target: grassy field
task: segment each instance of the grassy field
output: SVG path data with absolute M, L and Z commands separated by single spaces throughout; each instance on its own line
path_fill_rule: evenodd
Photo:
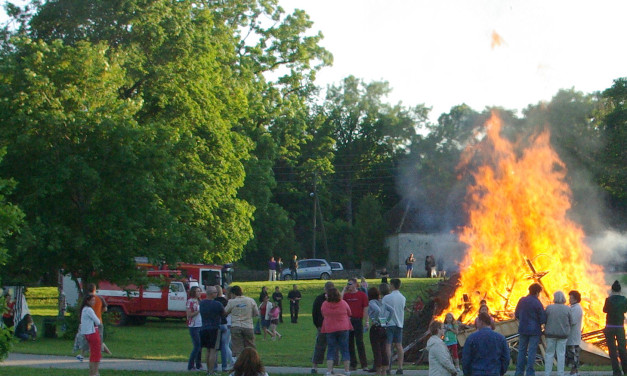
M 105 327 L 106 342 L 116 358 L 151 359 L 157 360 L 186 361 L 191 350 L 191 342 L 184 320 L 167 320 L 149 319 L 144 326 Z M 309 366 L 315 338 L 315 329 L 312 322 L 311 311 L 314 297 L 322 292 L 324 281 L 297 281 L 303 297 L 301 302 L 299 320 L 297 324 L 291 324 L 289 318 L 289 305 L 284 303 L 284 324 L 279 325 L 278 331 L 284 336 L 281 341 L 263 341 L 261 336 L 256 336 L 256 346 L 267 366 Z M 52 316 L 56 318 L 56 288 L 28 288 L 26 300 L 40 330 L 43 334 L 43 318 Z M 60 355 L 71 355 L 73 341 L 59 338 L 53 339 L 43 337 L 34 342 L 17 343 L 13 351 L 26 353 Z M 429 288 L 438 281 L 433 279 L 403 279 L 401 291 L 406 297 L 409 306 L 418 295 L 425 297 Z M 239 283 L 245 294 L 257 300 L 261 287 L 266 285 L 271 292 L 278 285 L 286 298 L 292 282 L 277 281 L 279 282 L 245 282 Z M 366 335 L 366 350 L 371 360 L 371 349 Z M 379 279 L 368 280 L 369 284 L 379 284 Z M 338 287 L 343 287 L 345 280 L 337 280 Z

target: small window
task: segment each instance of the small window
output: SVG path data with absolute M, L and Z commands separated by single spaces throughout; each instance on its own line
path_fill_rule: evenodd
M 311 267 L 311 261 L 307 260 L 308 261 L 301 261 L 299 264 L 299 268 L 306 268 Z
M 144 290 L 146 292 L 160 292 L 161 290 L 161 289 L 158 285 L 154 284 L 151 283 L 146 286 Z
M 185 291 L 183 283 L 180 282 L 170 283 L 170 291 L 173 292 L 183 292 Z

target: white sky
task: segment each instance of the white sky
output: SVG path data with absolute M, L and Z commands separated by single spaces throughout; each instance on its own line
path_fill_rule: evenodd
M 486 106 L 500 106 L 510 109 L 520 109 L 543 100 L 550 100 L 560 88 L 573 88 L 587 93 L 611 87 L 613 79 L 627 75 L 627 0 L 572 1 L 550 0 L 280 0 L 281 5 L 288 13 L 295 8 L 306 10 L 314 23 L 313 30 L 322 32 L 325 37 L 321 44 L 334 55 L 334 64 L 318 74 L 317 83 L 323 87 L 340 82 L 343 78 L 351 74 L 368 82 L 378 80 L 388 81 L 393 91 L 389 99 L 393 104 L 401 100 L 406 107 L 422 103 L 433 108 L 431 115 L 432 121 L 455 105 L 466 103 L 479 112 Z M 505 41 L 501 46 L 491 47 L 493 31 Z

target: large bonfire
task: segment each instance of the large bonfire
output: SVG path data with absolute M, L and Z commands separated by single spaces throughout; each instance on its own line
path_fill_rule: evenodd
M 511 317 L 519 299 L 528 294 L 528 286 L 534 282 L 542 283 L 544 291 L 540 298 L 545 306 L 551 303 L 554 291 L 561 290 L 566 294 L 572 289 L 581 292 L 584 315 L 584 331 L 598 330 L 603 322 L 602 308 L 607 289 L 602 268 L 591 261 L 591 251 L 584 243 L 584 233 L 580 227 L 568 218 L 567 212 L 570 207 L 570 189 L 565 181 L 567 168 L 550 145 L 548 131 L 539 134 L 524 148 L 501 137 L 501 120 L 493 113 L 486 125 L 487 136 L 480 143 L 466 150 L 461 167 L 468 167 L 467 161 L 481 159 L 480 167 L 473 171 L 473 183 L 467 193 L 469 224 L 459 232 L 460 240 L 468 246 L 465 257 L 460 266 L 460 283 L 445 312 L 450 312 L 468 322 L 475 318 L 481 300 L 485 300 L 492 313 L 503 319 Z

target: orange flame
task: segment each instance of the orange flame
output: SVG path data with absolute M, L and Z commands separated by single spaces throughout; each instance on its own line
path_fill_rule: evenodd
M 495 50 L 495 47 L 499 47 L 504 44 L 505 41 L 504 40 L 497 32 L 493 30 L 492 32 L 491 39 L 491 49 Z
M 583 243 L 584 233 L 580 227 L 566 217 L 570 206 L 570 189 L 565 181 L 566 167 L 549 144 L 549 131 L 543 132 L 530 141 L 526 149 L 519 151 L 519 146 L 501 137 L 501 120 L 493 113 L 487 124 L 487 136 L 483 141 L 465 151 L 461 167 L 467 167 L 466 163 L 472 159 L 482 158 L 482 165 L 473 173 L 474 183 L 467 192 L 469 223 L 459 234 L 460 240 L 468 246 L 465 257 L 460 266 L 461 276 L 459 285 L 448 309 L 455 317 L 464 316 L 463 321 L 470 322 L 475 316 L 481 300 L 485 299 L 492 312 L 504 318 L 512 315 L 518 300 L 528 294 L 528 286 L 539 278 L 545 291 L 540 298 L 545 306 L 552 303 L 554 291 L 561 290 L 567 295 L 570 290 L 578 290 L 582 296 L 581 304 L 584 311 L 584 327 L 586 331 L 599 329 L 603 321 L 602 306 L 608 290 L 601 267 L 591 262 L 591 250 Z M 531 271 L 535 266 L 536 275 Z

